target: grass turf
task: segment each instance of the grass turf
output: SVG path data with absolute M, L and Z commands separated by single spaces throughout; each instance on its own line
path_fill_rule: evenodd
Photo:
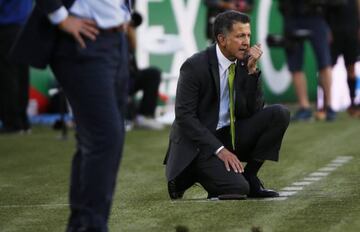
M 259 201 L 255 200 L 237 201 L 203 201 L 207 193 L 200 187 L 194 187 L 187 191 L 183 200 L 172 202 L 168 198 L 162 162 L 168 144 L 168 130 L 160 131 L 144 131 L 138 130 L 128 133 L 119 175 L 109 226 L 111 232 L 126 231 L 155 231 L 211 231 L 242 232 L 258 231 L 269 232 L 318 232 L 322 231 L 337 232 L 360 232 L 360 190 L 359 186 L 360 172 L 359 163 L 360 159 L 359 120 L 351 119 L 345 114 L 341 114 L 338 120 L 333 123 L 320 122 L 314 123 L 292 123 L 285 136 L 281 152 L 281 159 L 279 163 L 267 162 L 259 173 L 266 186 L 277 189 L 288 186 L 293 182 L 298 181 L 327 164 L 338 156 L 353 156 L 352 160 L 334 171 L 330 175 L 311 185 L 305 186 L 303 190 L 283 201 Z M 74 152 L 75 142 L 72 135 L 67 141 L 57 140 L 59 133 L 45 127 L 34 127 L 32 135 L 18 135 L 0 136 L 0 232 L 64 232 L 69 211 L 67 203 L 68 183 L 72 153 Z

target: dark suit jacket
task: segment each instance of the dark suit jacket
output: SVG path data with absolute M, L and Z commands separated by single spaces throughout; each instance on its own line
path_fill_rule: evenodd
M 204 51 L 197 53 L 185 61 L 180 70 L 180 76 L 178 82 L 176 97 L 175 110 L 176 117 L 171 129 L 169 145 L 165 160 L 166 165 L 166 175 L 169 181 L 174 178 L 198 155 L 211 156 L 222 144 L 215 135 L 217 125 L 219 118 L 220 90 L 220 81 L 218 63 L 215 44 Z M 235 115 L 237 119 L 246 118 L 250 117 L 256 112 L 263 108 L 264 103 L 262 97 L 261 84 L 258 75 L 254 76 L 249 76 L 245 65 L 241 67 L 241 60 L 236 67 L 235 82 Z
M 57 26 L 51 24 L 48 18 L 48 14 L 63 6 L 63 5 L 68 8 L 73 4 L 74 0 L 37 0 L 34 8 L 22 31 L 20 33 L 10 53 L 10 59 L 18 63 L 28 64 L 37 68 L 45 68 L 49 64 L 55 43 L 56 43 L 56 38 L 58 31 Z

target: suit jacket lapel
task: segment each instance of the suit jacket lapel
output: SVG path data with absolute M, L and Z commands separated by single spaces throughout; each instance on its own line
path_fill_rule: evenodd
M 241 110 L 242 110 L 241 107 L 245 104 L 243 103 L 244 97 L 244 87 L 246 80 L 247 75 L 247 71 L 246 67 L 242 65 L 242 61 L 238 60 L 237 63 L 236 67 L 235 80 L 235 98 L 235 115 L 239 115 Z
M 245 80 L 246 80 L 245 78 L 247 75 L 246 67 L 242 64 L 242 61 L 238 60 L 237 62 L 235 75 L 236 85 L 234 85 L 239 87 L 243 85 Z
M 216 47 L 215 45 L 211 45 L 207 50 L 209 58 L 210 72 L 211 70 L 212 77 L 214 81 L 218 100 L 220 99 L 220 80 L 219 71 L 218 62 L 216 54 Z

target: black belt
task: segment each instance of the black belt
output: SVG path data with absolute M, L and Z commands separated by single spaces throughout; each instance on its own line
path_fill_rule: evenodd
M 100 32 L 115 33 L 122 32 L 126 32 L 127 25 L 126 27 L 125 24 L 121 24 L 121 25 L 114 27 L 104 29 L 100 29 Z

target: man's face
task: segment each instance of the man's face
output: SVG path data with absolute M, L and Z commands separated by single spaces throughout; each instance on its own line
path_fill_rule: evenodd
M 221 49 L 225 56 L 230 60 L 234 60 L 236 59 L 243 60 L 246 56 L 250 47 L 250 39 L 251 33 L 250 24 L 248 23 L 241 23 L 240 22 L 233 24 L 232 29 L 232 30 L 225 35 L 219 35 L 218 38 L 218 42 Z

